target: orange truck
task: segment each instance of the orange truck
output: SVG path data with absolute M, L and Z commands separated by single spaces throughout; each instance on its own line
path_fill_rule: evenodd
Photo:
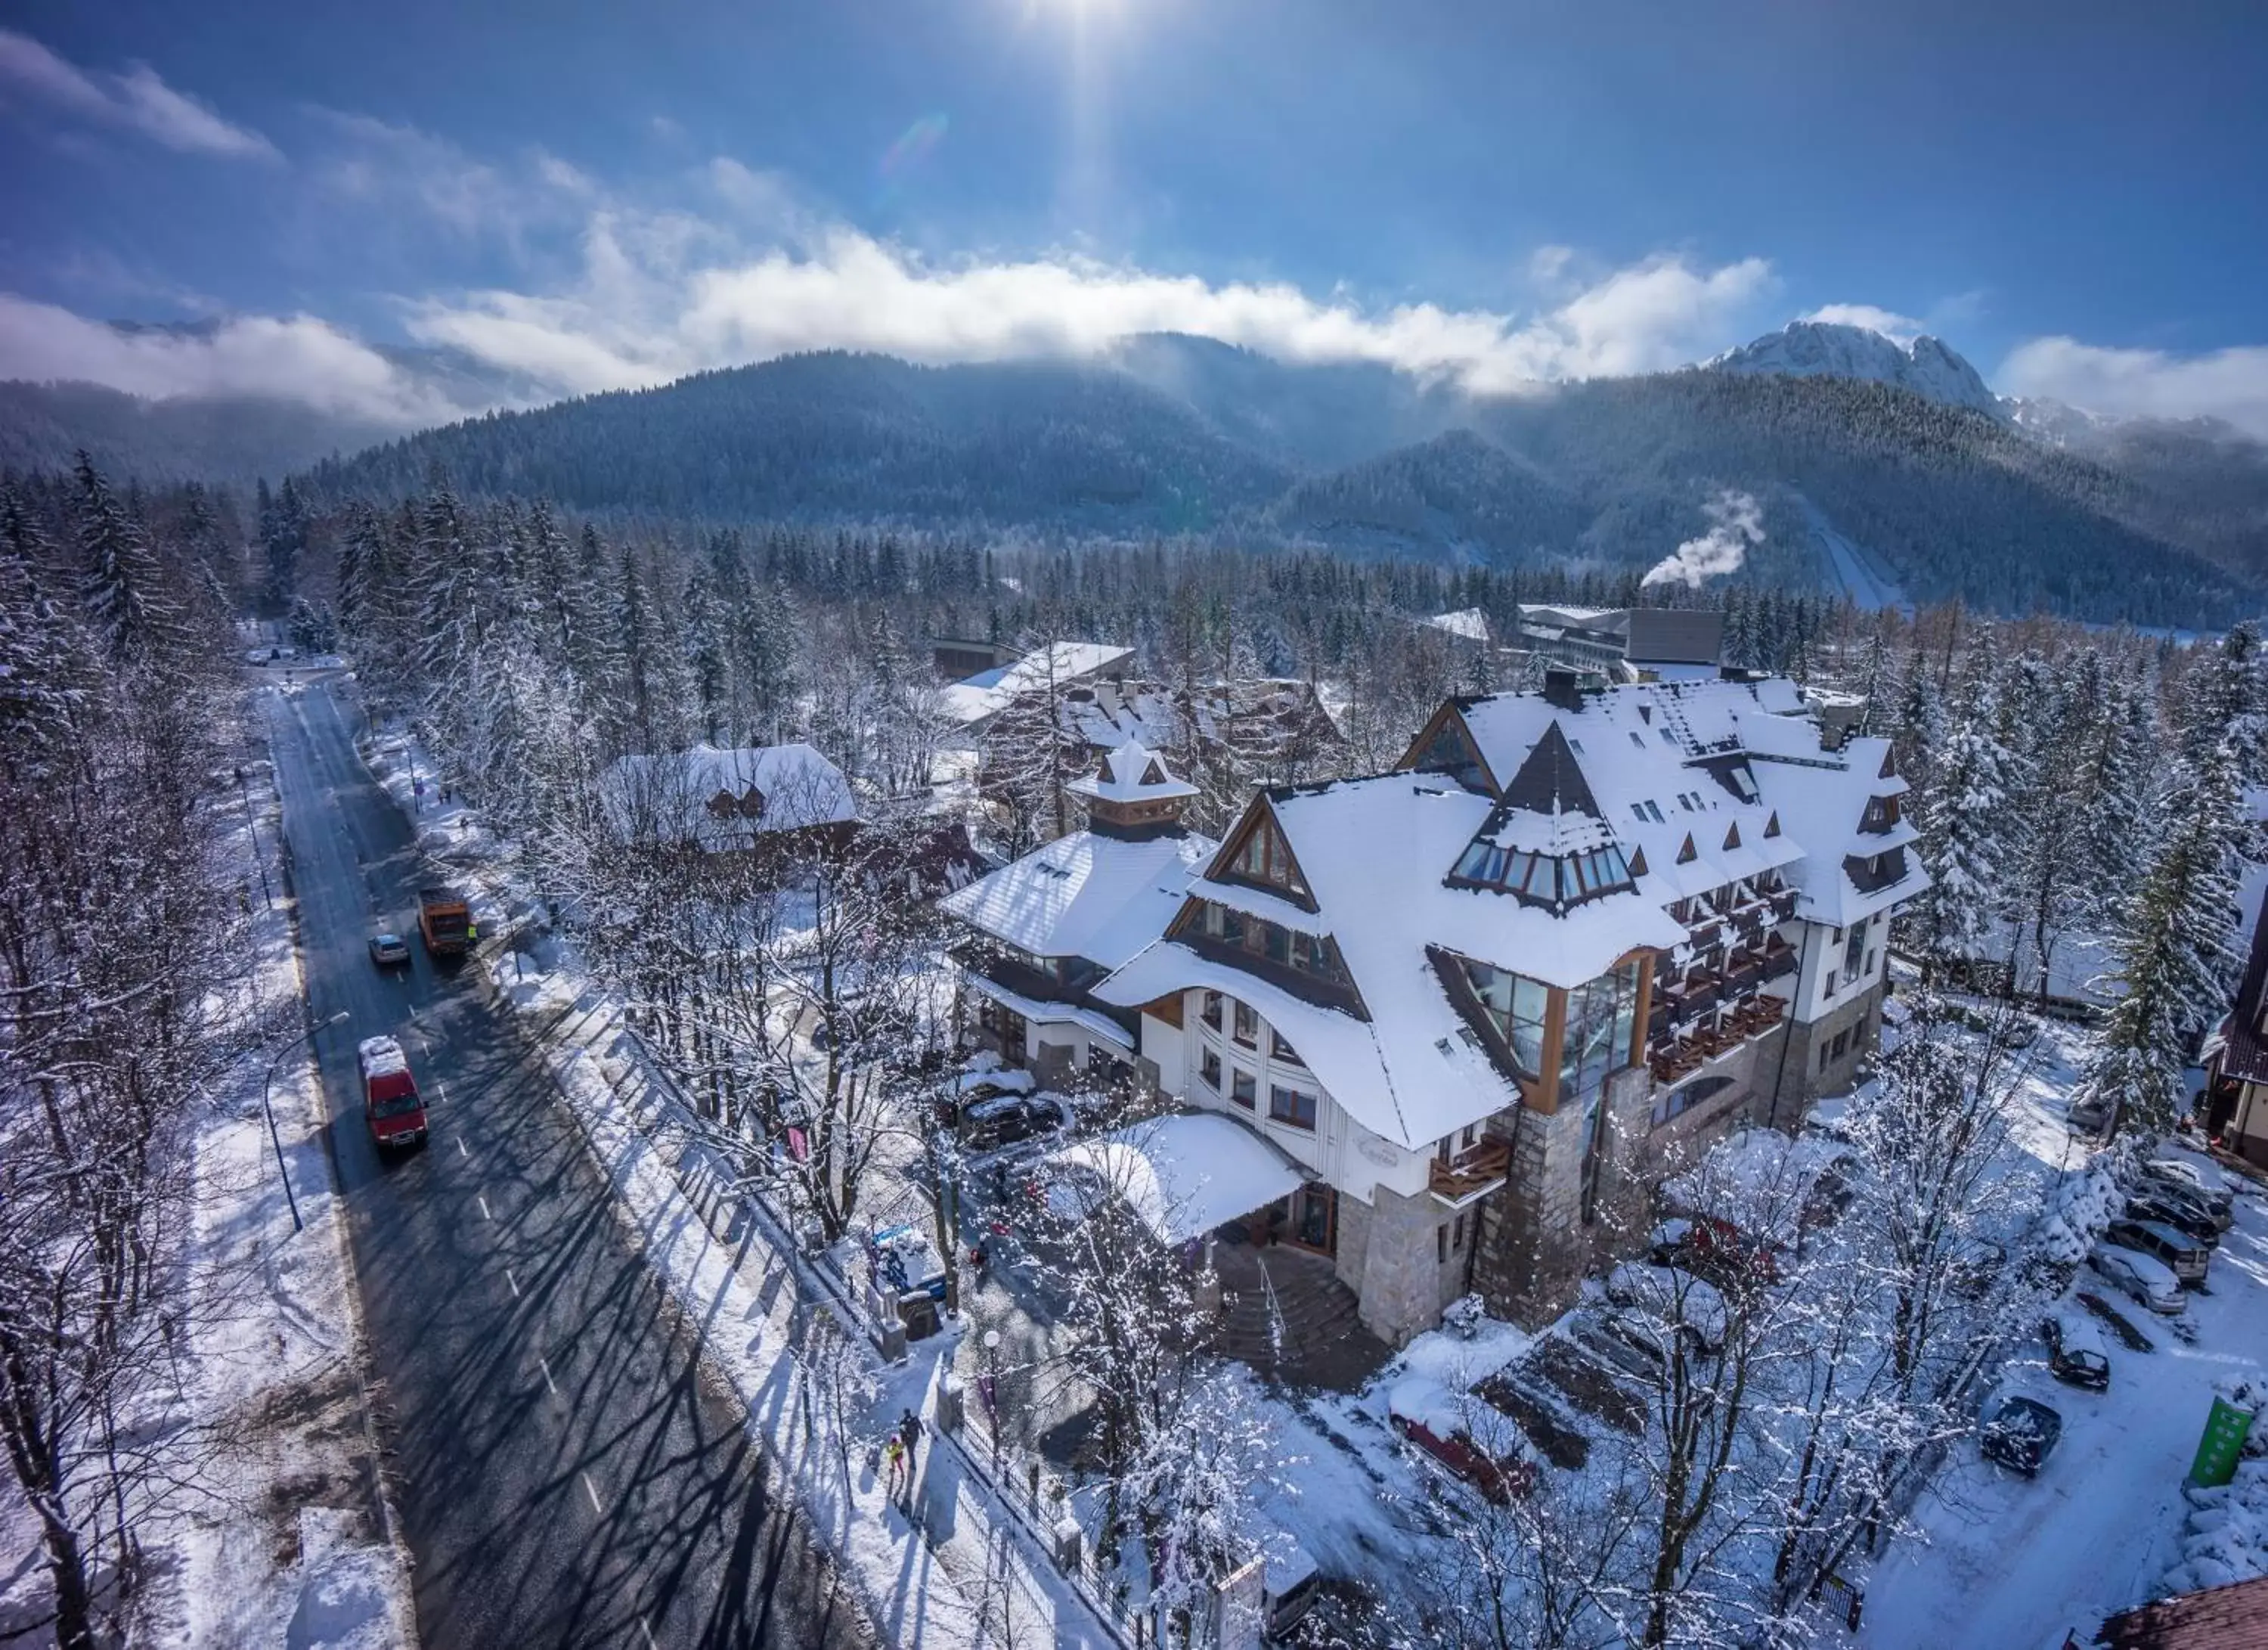
M 363 1040 L 357 1046 L 358 1069 L 364 1090 L 366 1123 L 374 1144 L 380 1151 L 414 1146 L 423 1142 L 427 1134 L 427 1119 L 421 1098 L 401 1044 L 394 1037 L 380 1035 Z
M 462 896 L 446 888 L 427 888 L 419 892 L 419 926 L 425 947 L 434 956 L 462 956 L 469 950 L 475 932 L 468 906 Z

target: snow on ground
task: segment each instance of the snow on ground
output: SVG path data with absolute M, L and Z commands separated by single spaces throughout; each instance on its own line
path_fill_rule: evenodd
M 2020 1358 L 2000 1389 L 2038 1396 L 2064 1418 L 2065 1433 L 2036 1479 L 2026 1481 L 1981 1460 L 1973 1441 L 1961 1445 L 1915 1511 L 1927 1542 L 1899 1547 L 1874 1565 L 1861 1642 L 1887 1650 L 1926 1644 L 1957 1650 L 2054 1650 L 2074 1627 L 2085 1643 L 2102 1617 L 2161 1595 L 2189 1509 L 2180 1488 L 2199 1440 L 2217 1382 L 2268 1369 L 2268 1203 L 2244 1196 L 2212 1266 L 2211 1292 L 2190 1304 L 2198 1331 L 2195 1345 L 2183 1344 L 2162 1322 L 2120 1296 L 2105 1295 L 2120 1315 L 2147 1335 L 2154 1350 L 2143 1354 L 2110 1339 L 2111 1388 L 2100 1395 L 2051 1381 L 2038 1357 Z M 2074 1287 L 2100 1293 L 2100 1281 L 2083 1271 Z
M 296 1650 L 379 1650 L 416 1643 L 408 1555 L 393 1537 L 391 1511 L 380 1504 L 366 1426 L 357 1299 L 324 1136 L 326 1122 L 315 1066 L 303 1042 L 275 1063 L 274 1120 L 305 1229 L 295 1232 L 260 1099 L 272 1045 L 241 1062 L 226 1093 L 208 1098 L 198 1133 L 186 1357 L 169 1417 L 183 1426 L 176 1440 L 198 1490 L 162 1501 L 143 1532 L 150 1565 L 141 1639 L 151 1645 L 201 1647 L 289 1644 Z M 276 856 L 278 804 L 264 781 L 249 784 L 258 853 L 266 860 L 276 902 L 269 908 L 260 895 L 254 836 L 235 836 L 252 908 L 248 992 L 238 1010 L 289 1035 L 299 1029 L 302 991 Z

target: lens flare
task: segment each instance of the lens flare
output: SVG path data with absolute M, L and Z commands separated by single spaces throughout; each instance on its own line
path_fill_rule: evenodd
M 948 117 L 941 112 L 922 115 L 889 145 L 878 164 L 878 174 L 886 185 L 902 182 L 920 166 L 940 144 L 948 129 Z

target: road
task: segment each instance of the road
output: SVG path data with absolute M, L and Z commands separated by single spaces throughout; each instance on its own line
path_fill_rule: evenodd
M 793 1508 L 768 1493 L 759 1455 L 734 1403 L 703 1377 L 693 1337 L 620 1223 L 538 1055 L 469 978 L 438 971 L 417 944 L 407 975 L 384 976 L 368 961 L 366 938 L 379 924 L 412 933 L 419 866 L 409 822 L 358 760 L 349 710 L 330 680 L 317 676 L 295 695 L 264 693 L 294 870 L 306 986 L 315 1020 L 351 1016 L 317 1035 L 331 1134 L 405 1536 L 415 1559 L 417 1618 L 426 1650 L 497 1650 L 497 1646 L 867 1646 L 875 1639 Z M 429 1103 L 432 1136 L 426 1150 L 381 1161 L 360 1121 L 354 1044 L 382 1032 L 401 1039 Z

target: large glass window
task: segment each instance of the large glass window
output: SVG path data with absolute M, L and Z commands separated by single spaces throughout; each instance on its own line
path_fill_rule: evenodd
M 1852 927 L 1849 932 L 1843 955 L 1843 972 L 1845 977 L 1854 979 L 1861 976 L 1867 930 L 1864 923 Z
M 1232 1098 L 1237 1105 L 1248 1109 L 1254 1109 L 1256 1101 L 1256 1076 L 1251 1072 L 1239 1068 L 1233 1071 Z
M 1602 1089 L 1608 1073 L 1628 1063 L 1636 999 L 1638 965 L 1633 963 L 1618 968 L 1568 991 L 1565 1028 L 1560 1052 L 1558 1102 L 1562 1107 L 1587 1100 Z
M 1234 1003 L 1233 1036 L 1239 1044 L 1248 1047 L 1256 1047 L 1258 1035 L 1259 1019 L 1255 1009 L 1240 1000 Z
M 1549 988 L 1539 982 L 1476 962 L 1469 962 L 1466 967 L 1470 984 L 1511 1050 L 1521 1073 L 1532 1078 L 1542 1075 L 1544 1016 L 1549 999 Z

